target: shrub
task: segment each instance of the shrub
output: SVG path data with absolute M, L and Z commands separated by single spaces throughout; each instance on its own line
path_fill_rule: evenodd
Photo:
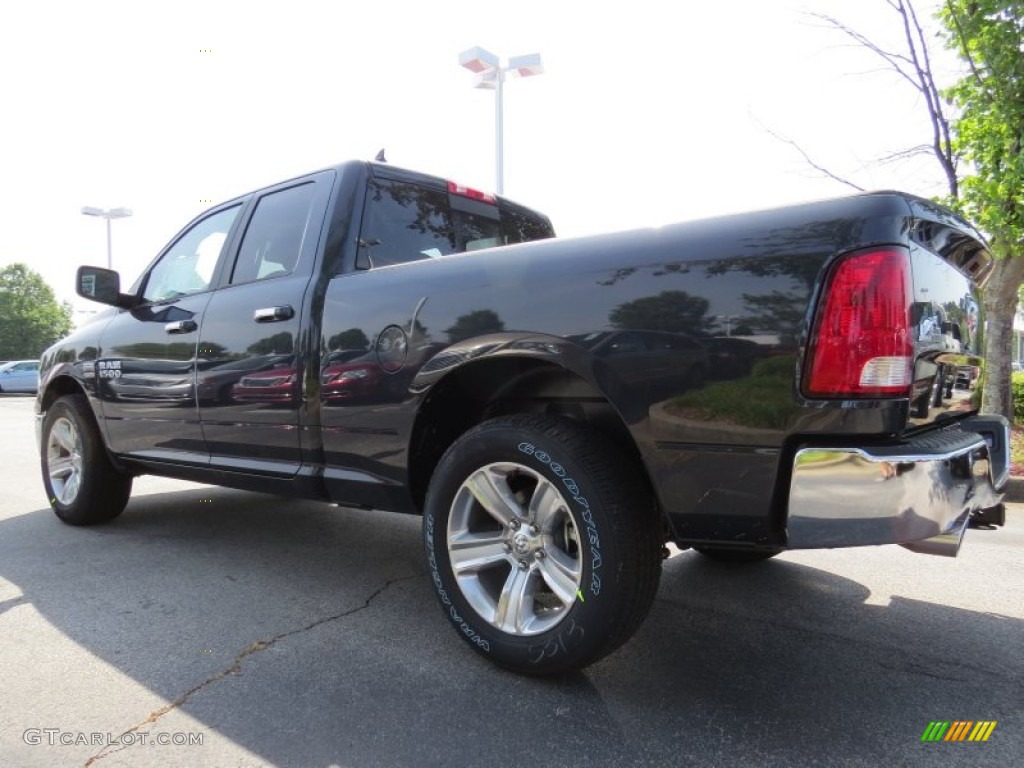
M 714 382 L 700 389 L 685 393 L 672 400 L 673 409 L 691 418 L 759 428 L 785 429 L 790 419 L 801 409 L 794 403 L 793 388 L 795 356 L 781 356 L 758 361 L 753 367 L 751 376 L 742 379 Z
M 793 380 L 795 361 L 793 356 L 779 356 L 761 360 L 754 364 L 752 371 L 752 376 L 756 378 L 781 378 L 789 382 Z
M 1024 373 L 1013 373 L 1011 376 L 1011 391 L 1013 407 L 1014 422 L 1018 424 L 1024 424 Z

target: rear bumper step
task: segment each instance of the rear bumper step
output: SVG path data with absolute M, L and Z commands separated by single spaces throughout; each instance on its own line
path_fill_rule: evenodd
M 799 450 L 795 457 L 790 490 L 787 531 L 789 549 L 845 547 L 899 543 L 914 551 L 955 557 L 971 516 L 1001 504 L 1000 490 L 1008 476 L 1009 425 L 1003 418 L 977 417 L 920 435 L 896 445 L 861 447 L 809 447 Z

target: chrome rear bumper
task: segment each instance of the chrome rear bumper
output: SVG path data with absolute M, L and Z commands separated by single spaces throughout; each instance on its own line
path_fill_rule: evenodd
M 790 491 L 787 527 L 788 548 L 828 548 L 899 543 L 914 551 L 955 557 L 971 514 L 1000 504 L 999 489 L 1005 484 L 1008 474 L 1009 426 L 1002 417 L 976 417 L 912 438 L 898 445 L 859 447 L 805 447 L 795 455 Z

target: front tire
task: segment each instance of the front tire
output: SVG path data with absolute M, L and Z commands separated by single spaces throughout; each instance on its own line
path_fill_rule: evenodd
M 79 394 L 61 397 L 52 404 L 44 419 L 42 431 L 41 466 L 44 486 L 50 503 L 59 519 L 71 525 L 90 525 L 108 522 L 121 514 L 131 494 L 132 477 L 117 470 L 111 463 L 85 396 Z
M 661 537 L 654 500 L 645 480 L 627 458 L 599 435 L 571 421 L 516 414 L 488 421 L 467 432 L 450 447 L 436 468 L 427 495 L 424 514 L 424 538 L 429 571 L 441 606 L 463 639 L 478 652 L 507 669 L 531 675 L 557 675 L 589 665 L 624 644 L 644 620 L 657 591 L 661 566 Z

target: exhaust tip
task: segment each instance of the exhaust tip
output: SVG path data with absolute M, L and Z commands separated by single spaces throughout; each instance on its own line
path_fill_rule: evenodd
M 966 513 L 956 520 L 951 530 L 923 540 L 901 543 L 900 546 L 917 553 L 949 557 L 957 557 L 970 518 L 970 514 Z

